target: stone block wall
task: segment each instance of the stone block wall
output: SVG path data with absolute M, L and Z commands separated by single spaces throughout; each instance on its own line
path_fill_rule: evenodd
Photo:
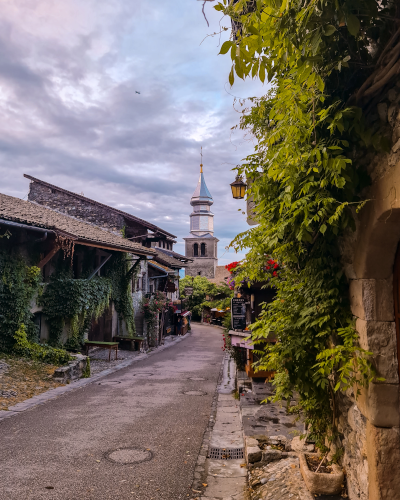
M 84 221 L 91 223 L 118 234 L 125 225 L 125 220 L 123 215 L 112 212 L 106 207 L 97 204 L 88 199 L 86 200 L 79 196 L 75 197 L 73 195 L 47 187 L 37 182 L 32 181 L 30 184 L 30 190 L 28 196 L 28 200 L 50 208 Z
M 354 211 L 356 222 L 356 231 L 347 235 L 341 243 L 342 263 L 349 281 L 349 294 L 351 310 L 355 317 L 360 346 L 373 353 L 372 362 L 378 374 L 385 380 L 372 382 L 367 389 L 361 389 L 357 397 L 351 393 L 340 397 L 338 416 L 340 437 L 338 444 L 344 447 L 343 464 L 347 471 L 350 500 L 400 500 L 400 476 L 398 472 L 400 460 L 400 424 L 399 383 L 396 328 L 394 318 L 393 273 L 395 255 L 400 239 L 400 81 L 388 91 L 370 114 L 369 121 L 379 127 L 380 132 L 392 140 L 392 148 L 388 153 L 368 154 L 363 160 L 372 181 L 371 186 L 364 192 L 364 198 L 369 201 L 357 215 Z
M 197 258 L 193 258 L 193 262 L 188 264 L 187 268 L 185 270 L 185 276 L 195 276 L 199 275 L 204 277 L 211 278 L 215 278 L 215 271 L 217 263 L 217 259 L 202 257 Z

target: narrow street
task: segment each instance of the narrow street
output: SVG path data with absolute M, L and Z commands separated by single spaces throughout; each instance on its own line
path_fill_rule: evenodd
M 175 500 L 187 498 L 191 491 L 194 469 L 211 410 L 211 406 L 223 358 L 221 330 L 205 326 L 193 325 L 191 334 L 181 342 L 142 361 L 64 396 L 0 422 L 0 445 L 1 453 L 0 500 L 47 499 L 79 500 L 84 499 L 109 500 L 136 499 L 147 500 L 156 499 Z M 203 391 L 203 396 L 198 393 L 184 394 L 189 391 Z M 138 463 L 131 461 L 146 459 Z

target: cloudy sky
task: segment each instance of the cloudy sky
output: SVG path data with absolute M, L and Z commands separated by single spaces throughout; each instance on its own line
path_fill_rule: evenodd
M 245 203 L 231 199 L 229 183 L 235 179 L 231 168 L 252 151 L 252 141 L 230 128 L 238 123 L 239 114 L 233 107 L 233 95 L 243 97 L 262 94 L 265 90 L 258 81 L 240 82 L 231 89 L 227 82 L 230 63 L 228 56 L 218 56 L 219 37 L 204 37 L 230 24 L 207 3 L 208 28 L 201 12 L 202 2 L 194 0 L 160 0 L 128 2 L 120 0 L 5 0 L 0 7 L 0 192 L 25 199 L 29 186 L 25 173 L 126 211 L 152 222 L 178 236 L 177 252 L 184 252 L 182 238 L 189 233 L 190 198 L 198 181 L 201 145 L 206 182 L 214 198 L 215 234 L 220 240 L 219 251 L 221 266 L 242 256 L 225 252 L 225 247 L 236 234 L 248 227 L 239 209 Z M 230 35 L 224 32 L 222 41 Z

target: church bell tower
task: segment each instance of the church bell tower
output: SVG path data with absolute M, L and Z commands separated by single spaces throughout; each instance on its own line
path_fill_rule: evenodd
M 185 256 L 194 260 L 186 269 L 186 275 L 193 276 L 199 275 L 211 278 L 215 278 L 215 270 L 218 262 L 217 253 L 217 244 L 219 240 L 214 235 L 214 215 L 211 211 L 211 206 L 213 203 L 213 199 L 204 179 L 203 166 L 201 162 L 199 180 L 190 202 L 193 211 L 190 215 L 190 235 L 185 238 Z

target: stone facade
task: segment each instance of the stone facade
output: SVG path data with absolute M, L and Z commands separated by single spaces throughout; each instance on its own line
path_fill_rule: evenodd
M 131 234 L 143 234 L 147 232 L 147 229 L 134 221 L 126 219 L 122 213 L 115 212 L 108 207 L 80 195 L 76 195 L 65 190 L 53 188 L 39 182 L 32 181 L 30 185 L 30 189 L 28 197 L 29 201 L 45 206 L 57 211 L 103 228 L 121 236 L 121 231 L 124 229 Z M 142 347 L 148 349 L 147 338 L 147 328 L 143 314 L 140 310 L 140 302 L 144 294 L 148 292 L 148 262 L 143 260 L 140 265 L 140 269 L 137 276 L 137 282 L 140 288 L 135 284 L 132 289 L 132 297 L 135 314 L 135 322 L 136 332 L 138 336 L 144 336 L 145 340 Z M 113 308 L 112 319 L 112 336 L 120 335 L 126 333 L 126 329 L 124 321 L 119 321 L 115 308 Z M 43 325 L 43 340 L 45 340 L 48 334 L 45 323 Z M 64 335 L 66 341 L 68 329 L 68 324 Z
M 192 258 L 194 262 L 188 263 L 185 273 L 186 276 L 194 276 L 198 275 L 210 278 L 214 278 L 218 262 L 217 253 L 217 245 L 218 239 L 214 237 L 200 238 L 191 237 L 189 238 L 185 238 L 185 256 Z M 201 256 L 201 245 L 205 245 L 205 255 Z M 194 248 L 197 243 L 198 256 L 195 256 Z
M 50 188 L 37 182 L 31 182 L 28 196 L 28 200 L 50 208 L 81 220 L 92 223 L 112 232 L 119 233 L 125 225 L 124 217 L 120 214 L 111 211 L 105 207 L 91 202 L 91 200 L 81 197 L 73 197 L 67 193 Z
M 394 312 L 393 273 L 396 252 L 400 239 L 400 143 L 400 84 L 389 90 L 370 117 L 370 121 L 380 122 L 381 133 L 391 136 L 393 147 L 389 153 L 365 158 L 366 166 L 373 182 L 364 195 L 369 201 L 356 217 L 356 231 L 347 235 L 341 242 L 342 260 L 349 281 L 351 310 L 357 319 L 356 328 L 359 334 L 360 346 L 373 352 L 373 363 L 378 373 L 385 380 L 371 383 L 367 389 L 362 389 L 356 399 L 352 393 L 340 398 L 339 417 L 340 444 L 345 448 L 343 463 L 347 473 L 350 499 L 373 500 L 400 500 L 400 475 L 398 471 L 400 460 L 400 440 L 399 375 L 396 326 Z

